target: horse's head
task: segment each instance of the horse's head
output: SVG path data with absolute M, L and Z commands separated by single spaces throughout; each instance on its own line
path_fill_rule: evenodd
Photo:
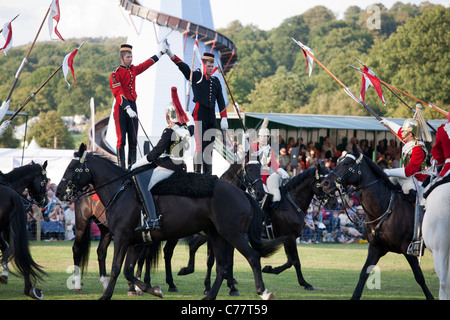
M 57 187 L 56 196 L 61 200 L 67 200 L 72 196 L 74 192 L 82 190 L 85 187 L 92 183 L 92 176 L 87 165 L 87 160 L 88 154 L 86 146 L 83 142 L 79 148 L 79 150 L 74 153 L 74 157 L 66 169 L 63 177 Z
M 30 181 L 27 186 L 28 191 L 30 196 L 41 206 L 45 206 L 47 204 L 48 200 L 46 196 L 48 179 L 46 175 L 46 168 L 48 164 L 46 160 L 43 165 L 35 163 L 31 163 L 32 173 L 32 177 Z
M 361 163 L 363 160 L 363 154 L 360 154 L 356 148 L 353 148 L 353 150 L 345 155 L 338 163 L 334 169 L 330 173 L 322 182 L 322 186 L 323 190 L 329 194 L 334 194 L 337 189 L 344 187 L 348 185 L 353 185 L 357 186 L 360 182 L 361 176 Z
M 243 168 L 242 175 L 243 179 L 243 183 L 246 188 L 246 191 L 252 195 L 257 201 L 261 201 L 264 197 L 265 193 L 264 187 L 261 175 L 261 165 L 259 161 L 249 161 Z
M 322 183 L 328 176 L 331 172 L 329 168 L 325 167 L 325 165 L 321 162 L 316 166 L 315 175 L 315 179 L 312 188 L 315 195 L 318 200 L 322 202 L 326 209 L 331 210 L 335 209 L 338 204 L 336 197 L 330 195 L 323 190 Z

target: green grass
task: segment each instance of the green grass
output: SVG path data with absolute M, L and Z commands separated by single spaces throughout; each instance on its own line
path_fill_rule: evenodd
M 350 298 L 367 255 L 367 244 L 302 244 L 298 246 L 304 278 L 315 287 L 316 291 L 306 291 L 298 285 L 295 269 L 291 268 L 278 275 L 262 274 L 265 284 L 269 291 L 276 293 L 276 300 L 346 300 Z M 66 272 L 73 264 L 71 242 L 31 242 L 31 249 L 33 257 L 50 276 L 37 286 L 44 290 L 45 300 L 97 300 L 102 294 L 102 288 L 99 281 L 96 251 L 98 242 L 92 242 L 89 266 L 83 278 L 83 293 L 75 293 L 66 286 L 71 274 Z M 378 264 L 379 269 L 380 289 L 369 289 L 366 285 L 362 299 L 389 300 L 425 299 L 422 291 L 417 283 L 405 258 L 401 255 L 389 253 Z M 175 250 L 173 261 L 174 279 L 180 293 L 168 293 L 165 281 L 164 268 L 162 256 L 158 269 L 152 273 L 152 286 L 159 285 L 163 288 L 164 300 L 198 300 L 203 298 L 203 283 L 206 267 L 206 246 L 201 247 L 197 254 L 196 273 L 186 276 L 175 275 L 181 267 L 185 266 L 188 260 L 188 247 L 180 243 Z M 252 271 L 246 261 L 240 254 L 236 254 L 235 260 L 234 275 L 239 282 L 238 287 L 241 298 L 230 297 L 224 281 L 217 298 L 221 300 L 259 300 L 260 298 L 256 295 Z M 16 300 L 29 299 L 23 295 L 23 280 L 10 274 L 7 285 L 0 285 L 0 300 Z M 438 280 L 434 271 L 432 254 L 428 250 L 422 260 L 422 269 L 428 286 L 434 296 L 438 298 Z M 149 294 L 137 297 L 127 296 L 128 286 L 126 280 L 121 273 L 112 300 L 159 300 Z M 283 248 L 272 257 L 262 260 L 262 266 L 269 265 L 278 266 L 287 262 Z M 113 253 L 113 244 L 108 250 L 107 266 L 109 274 Z

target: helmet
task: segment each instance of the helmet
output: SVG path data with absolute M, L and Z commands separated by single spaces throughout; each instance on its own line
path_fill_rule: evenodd
M 268 128 L 268 122 L 269 122 L 268 118 L 265 118 L 258 133 L 259 136 L 269 136 L 270 134 L 270 132 Z
M 418 124 L 416 120 L 409 118 L 410 119 L 406 119 L 403 123 L 402 130 L 402 138 L 404 138 L 411 132 L 415 135 L 417 134 Z
M 166 108 L 165 113 L 168 118 L 170 122 L 176 123 L 179 122 L 179 121 L 174 104 L 173 103 L 169 103 Z

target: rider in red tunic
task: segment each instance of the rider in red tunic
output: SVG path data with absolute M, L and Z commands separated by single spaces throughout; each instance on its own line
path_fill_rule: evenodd
M 128 44 L 121 45 L 120 54 L 121 65 L 113 71 L 110 77 L 110 86 L 115 99 L 114 112 L 114 117 L 117 139 L 117 144 L 116 148 L 118 161 L 119 166 L 125 168 L 125 149 L 126 137 L 128 134 L 128 165 L 130 166 L 136 162 L 137 137 L 138 123 L 136 102 L 137 94 L 135 88 L 136 77 L 158 61 L 163 52 L 159 52 L 142 63 L 135 66 L 132 63 L 132 46 Z
M 447 123 L 442 124 L 437 130 L 436 136 L 435 143 L 431 151 L 432 158 L 437 161 L 437 165 L 445 164 L 439 174 L 442 178 L 450 169 L 450 111 L 447 117 Z

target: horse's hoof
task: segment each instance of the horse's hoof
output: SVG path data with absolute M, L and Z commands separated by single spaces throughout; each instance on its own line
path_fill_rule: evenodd
M 262 270 L 263 273 L 271 273 L 273 269 L 272 266 L 265 266 Z
M 308 291 L 315 291 L 316 289 L 311 285 L 307 286 L 306 285 L 304 289 Z
M 128 291 L 127 294 L 129 296 L 136 296 L 137 295 L 136 291 Z
M 268 293 L 266 288 L 264 292 L 260 294 L 260 297 L 264 300 L 275 300 L 275 297 L 273 293 Z
M 0 278 L 0 284 L 4 284 L 6 285 L 8 281 L 8 277 L 4 275 L 1 275 Z
M 151 287 L 150 293 L 155 296 L 161 298 L 163 298 L 163 293 L 161 287 L 157 286 L 156 286 L 152 288 Z
M 44 297 L 43 291 L 40 289 L 36 288 L 32 288 L 29 293 L 28 295 L 32 298 L 38 300 L 42 300 Z
M 183 269 L 182 267 L 178 273 L 178 275 L 186 275 L 190 274 L 194 272 L 192 269 L 188 269 L 187 267 L 183 267 Z
M 179 292 L 176 286 L 174 287 L 169 287 L 168 292 Z
M 82 293 L 82 289 L 81 288 L 79 289 L 74 289 L 74 292 L 77 293 Z
M 240 295 L 238 290 L 231 290 L 229 293 L 230 296 L 234 296 L 239 297 Z

